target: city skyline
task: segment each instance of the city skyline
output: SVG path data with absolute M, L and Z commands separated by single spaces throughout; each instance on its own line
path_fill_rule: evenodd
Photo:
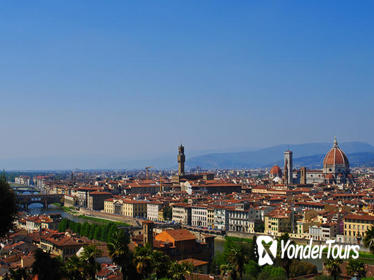
M 374 21 L 370 13 L 374 4 L 370 1 L 362 1 L 359 6 L 349 1 L 301 3 L 290 2 L 248 3 L 187 2 L 147 3 L 119 3 L 109 6 L 98 1 L 53 3 L 42 1 L 32 4 L 25 1 L 22 6 L 6 1 L 0 13 L 2 45 L 0 77 L 0 90 L 3 104 L 0 128 L 3 132 L 1 159 L 110 155 L 132 159 L 155 158 L 174 153 L 175 147 L 181 143 L 187 145 L 189 151 L 238 151 L 250 148 L 262 148 L 282 144 L 297 144 L 315 142 L 330 142 L 335 134 L 340 142 L 361 141 L 374 145 L 374 133 L 371 129 L 373 95 Z

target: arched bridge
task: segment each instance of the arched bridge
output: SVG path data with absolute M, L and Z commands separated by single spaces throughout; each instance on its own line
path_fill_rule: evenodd
M 12 186 L 12 188 L 16 193 L 21 194 L 25 192 L 30 192 L 30 193 L 34 192 L 38 192 L 40 191 L 36 188 L 32 186 Z
M 63 195 L 61 194 L 27 194 L 25 195 L 17 195 L 17 201 L 18 205 L 23 207 L 26 211 L 28 208 L 29 204 L 34 203 L 41 203 L 45 209 L 47 209 L 49 204 L 56 203 L 62 203 Z

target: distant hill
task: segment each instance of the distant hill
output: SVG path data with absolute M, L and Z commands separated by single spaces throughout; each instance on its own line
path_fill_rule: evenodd
M 347 154 L 350 163 L 350 167 L 374 167 L 374 153 L 370 152 L 365 152 L 361 153 L 353 153 Z M 324 158 L 325 154 L 318 155 L 308 156 L 306 157 L 294 158 L 294 167 L 298 168 L 302 166 L 314 169 L 318 169 L 322 168 Z M 278 165 L 282 167 L 283 165 L 283 160 L 281 160 L 263 167 L 270 167 L 274 165 Z
M 311 168 L 321 168 L 324 155 L 331 149 L 332 145 L 331 143 L 306 143 L 308 144 L 288 145 L 280 145 L 262 149 L 255 151 L 228 153 L 214 153 L 193 157 L 187 160 L 187 166 L 192 167 L 199 166 L 206 169 L 225 168 L 258 168 L 269 167 L 275 164 L 283 164 L 283 152 L 288 149 L 293 150 L 294 164 L 296 166 L 305 166 Z M 339 145 L 348 157 L 352 166 L 374 166 L 374 146 L 367 143 L 359 142 L 347 142 L 339 144 Z

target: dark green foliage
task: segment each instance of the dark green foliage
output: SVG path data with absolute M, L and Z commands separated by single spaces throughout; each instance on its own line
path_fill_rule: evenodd
M 246 264 L 245 263 L 244 269 L 245 275 L 249 275 L 254 277 L 255 279 L 259 273 L 260 273 L 261 269 L 258 265 L 257 261 L 251 260 Z
M 293 260 L 289 259 L 287 255 L 287 254 L 283 257 L 285 258 L 280 258 L 280 250 L 278 250 L 278 255 L 275 261 L 279 266 L 283 267 L 286 272 L 287 277 L 289 277 L 290 273 L 290 267 L 292 263 Z M 284 242 L 285 245 L 290 239 L 288 233 L 283 233 L 278 239 L 278 246 L 280 246 L 281 242 Z M 294 244 L 294 241 L 290 241 L 290 244 Z
M 41 280 L 57 279 L 61 279 L 63 274 L 63 264 L 60 259 L 56 258 L 52 258 L 48 253 L 46 253 L 39 249 L 38 248 L 35 252 L 35 260 L 33 264 L 32 265 L 32 271 L 33 275 L 38 275 L 38 279 Z
M 16 197 L 13 191 L 10 187 L 7 181 L 6 176 L 4 171 L 0 176 L 0 237 L 4 236 L 12 229 L 15 216 L 17 212 Z
M 67 221 L 68 221 L 67 219 L 63 219 L 59 224 L 58 227 L 58 231 L 63 232 L 65 232 L 67 228 Z
M 317 267 L 309 262 L 297 260 L 292 260 L 292 262 L 290 266 L 290 277 L 296 277 L 304 275 L 312 274 L 316 274 L 317 272 Z
M 285 280 L 287 279 L 287 275 L 285 269 L 281 268 L 283 267 L 275 266 L 266 266 L 261 270 L 263 271 L 259 274 L 257 279 L 260 280 Z
M 110 241 L 112 236 L 118 229 L 118 225 L 114 223 L 107 223 L 103 225 L 94 224 L 90 224 L 86 222 L 83 224 L 72 221 L 64 218 L 58 225 L 58 230 L 63 233 L 69 229 L 73 232 L 78 234 L 81 236 L 85 236 L 90 239 L 94 239 L 106 242 Z
M 365 277 L 366 275 L 366 271 L 365 266 L 363 262 L 357 259 L 350 259 L 348 263 L 346 268 L 347 270 L 347 274 L 352 277 L 356 277 L 360 279 Z
M 255 232 L 264 232 L 264 223 L 256 223 L 255 226 Z
M 117 230 L 113 235 L 110 242 L 107 245 L 110 257 L 111 257 L 114 263 L 121 267 L 121 271 L 123 275 L 124 280 L 136 279 L 136 271 L 132 261 L 133 257 L 131 252 L 128 247 L 130 240 L 129 234 L 123 230 Z
M 94 280 L 96 273 L 100 270 L 100 266 L 95 259 L 101 255 L 101 251 L 97 249 L 94 245 L 85 246 L 80 258 L 75 255 L 66 260 L 64 264 L 64 279 L 75 280 L 83 280 L 90 279 Z
M 172 218 L 172 208 L 169 206 L 165 206 L 163 209 L 163 216 L 164 220 L 171 220 Z
M 364 246 L 368 248 L 373 255 L 374 253 L 374 226 L 373 226 L 368 230 L 367 231 L 363 240 Z
M 96 274 L 100 269 L 100 264 L 96 262 L 96 258 L 100 256 L 101 256 L 101 251 L 97 249 L 94 245 L 88 245 L 90 246 L 85 246 L 82 254 L 80 258 L 83 264 L 83 273 L 87 279 L 95 280 L 95 276 Z
M 89 229 L 88 237 L 89 239 L 93 239 L 94 236 L 95 226 L 94 224 L 90 224 Z
M 335 280 L 340 276 L 341 272 L 340 264 L 341 265 L 343 260 L 330 258 L 326 260 L 324 264 L 325 267 L 330 274 L 331 277 Z
M 31 280 L 31 275 L 28 269 L 24 268 L 19 268 L 15 270 L 11 269 L 9 270 L 9 274 L 7 277 L 9 278 L 5 278 L 3 279 L 20 280 Z
M 99 227 L 95 227 L 95 229 L 93 239 L 98 240 L 102 239 L 101 238 L 101 228 Z
M 287 269 L 290 277 L 293 277 L 317 273 L 317 267 L 310 263 L 298 260 L 280 259 L 279 255 L 271 267 L 259 267 L 258 264 L 257 237 L 254 235 L 253 240 L 233 237 L 225 237 L 224 252 L 215 254 L 211 267 L 211 272 L 216 274 L 220 273 L 223 276 L 227 277 L 232 280 L 239 279 L 247 279 L 252 280 L 256 279 L 277 280 L 287 279 Z M 288 234 L 283 234 L 278 240 L 278 242 L 290 240 Z
M 80 235 L 83 236 L 88 236 L 89 230 L 89 226 L 88 222 L 85 222 L 81 227 Z
M 83 264 L 82 260 L 78 257 L 74 255 L 75 256 L 73 256 L 66 260 L 64 267 L 64 274 L 68 279 L 73 280 L 84 280 L 85 278 L 83 274 Z

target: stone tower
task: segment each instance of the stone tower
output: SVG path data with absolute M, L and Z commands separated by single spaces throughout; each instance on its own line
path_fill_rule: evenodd
M 184 146 L 182 145 L 181 144 L 178 148 L 178 158 L 177 156 L 178 164 L 178 174 L 179 176 L 183 176 L 184 174 L 184 167 L 185 161 Z
M 300 184 L 306 184 L 307 180 L 306 176 L 308 176 L 305 174 L 307 173 L 306 168 L 306 167 L 301 167 L 300 170 Z
M 149 244 L 150 247 L 153 248 L 153 233 L 154 223 L 151 221 L 147 220 L 142 222 L 144 223 L 142 224 L 143 228 L 143 246 L 146 246 L 146 244 Z
M 288 184 L 292 184 L 293 178 L 292 169 L 293 171 L 293 166 L 292 151 L 288 150 L 284 152 L 284 175 L 285 183 Z

